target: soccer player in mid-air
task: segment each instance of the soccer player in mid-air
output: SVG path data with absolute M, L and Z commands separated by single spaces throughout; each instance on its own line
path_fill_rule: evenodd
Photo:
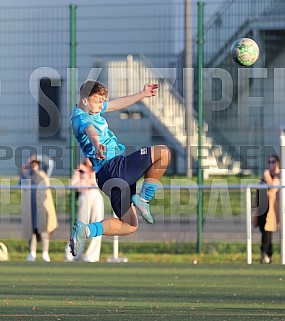
M 103 235 L 113 236 L 117 235 L 121 236 L 130 234 L 136 231 L 138 227 L 138 220 L 137 213 L 150 224 L 154 223 L 150 212 L 149 204 L 155 193 L 158 181 L 164 174 L 170 162 L 171 156 L 168 147 L 164 145 L 159 145 L 143 148 L 129 155 L 124 156 L 125 146 L 119 143 L 113 132 L 108 128 L 108 124 L 102 113 L 118 111 L 149 97 L 155 96 L 158 84 L 145 84 L 143 90 L 134 94 L 108 101 L 108 90 L 103 84 L 94 80 L 86 80 L 80 88 L 80 101 L 73 109 L 70 121 L 73 133 L 85 157 L 89 158 L 96 173 L 99 188 L 110 198 L 112 208 L 117 217 L 108 218 L 101 221 L 88 224 L 79 221 L 75 222 L 70 241 L 71 255 L 76 256 L 85 239 Z M 139 194 L 136 194 L 136 183 L 141 177 L 145 177 Z

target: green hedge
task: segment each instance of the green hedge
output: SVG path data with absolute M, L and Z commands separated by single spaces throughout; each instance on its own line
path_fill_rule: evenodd
M 161 254 L 196 254 L 196 244 L 194 243 L 186 244 L 188 243 L 140 243 L 120 242 L 119 248 L 121 253 L 130 254 L 142 253 Z M 203 244 L 202 253 L 211 255 L 220 254 L 225 254 L 246 253 L 246 245 L 243 243 L 212 242 Z M 10 253 L 24 252 L 28 254 L 29 248 L 28 241 L 18 240 L 13 240 L 7 239 L 9 240 L 0 240 L 5 243 Z M 62 241 L 50 241 L 50 253 L 64 253 L 66 242 Z M 109 254 L 113 252 L 113 243 L 102 241 L 101 254 Z M 253 252 L 259 253 L 260 244 L 253 244 Z M 279 253 L 279 245 L 274 243 L 274 251 Z

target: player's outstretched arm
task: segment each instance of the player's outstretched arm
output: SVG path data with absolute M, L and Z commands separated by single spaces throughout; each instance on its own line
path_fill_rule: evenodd
M 159 87 L 159 85 L 157 84 L 145 84 L 144 89 L 141 91 L 132 95 L 117 98 L 108 102 L 108 107 L 106 111 L 107 112 L 111 112 L 123 109 L 129 107 L 129 106 L 134 104 L 147 97 L 151 97 L 156 95 L 156 91 Z

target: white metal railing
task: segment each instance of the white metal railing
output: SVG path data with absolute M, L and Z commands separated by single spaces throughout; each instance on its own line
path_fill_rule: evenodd
M 133 55 L 128 55 L 127 60 L 111 61 L 108 64 L 108 85 L 111 96 L 123 96 L 141 90 L 141 85 L 147 83 L 158 83 L 160 86 L 159 94 L 149 100 L 144 100 L 144 104 L 156 118 L 159 121 L 168 129 L 172 136 L 174 136 L 184 149 L 186 146 L 186 133 L 184 119 L 185 121 L 185 110 L 183 98 L 172 92 L 170 83 L 163 74 L 160 74 L 160 70 L 157 68 L 148 67 L 142 60 L 133 59 Z
M 216 190 L 214 189 L 223 190 L 223 189 L 230 190 L 239 190 L 244 192 L 245 196 L 246 225 L 246 230 L 245 232 L 246 236 L 247 258 L 247 264 L 252 264 L 252 225 L 251 227 L 252 215 L 251 211 L 252 207 L 251 198 L 251 193 L 252 189 L 266 189 L 272 187 L 282 189 L 282 199 L 284 199 L 285 185 L 277 186 L 269 186 L 258 184 L 222 185 L 198 185 L 194 184 L 192 185 L 166 185 L 158 187 L 158 189 L 167 190 L 196 190 L 200 189 L 205 190 Z M 77 188 L 73 186 L 53 185 L 48 186 L 26 185 L 1 185 L 1 192 L 5 190 L 13 190 L 17 189 L 19 190 L 44 189 L 63 190 L 71 190 Z M 281 202 L 281 212 L 280 237 L 280 263 L 285 265 L 285 255 L 284 251 L 285 247 L 285 209 L 283 206 L 283 202 Z M 118 245 L 119 240 L 117 236 L 114 239 L 114 258 L 117 259 L 118 257 Z M 94 188 L 94 186 L 86 186 L 80 188 Z M 126 262 L 126 258 L 122 261 Z
M 114 97 L 124 96 L 141 90 L 142 84 L 149 83 L 156 83 L 160 84 L 159 94 L 148 100 L 144 100 L 144 105 L 155 117 L 156 121 L 160 123 L 167 128 L 170 133 L 179 143 L 185 150 L 186 146 L 185 111 L 184 99 L 179 94 L 171 90 L 171 79 L 175 80 L 175 76 L 171 75 L 172 69 L 154 68 L 145 58 L 141 59 L 134 59 L 133 55 L 128 55 L 126 60 L 122 59 L 108 62 L 108 84 L 110 95 Z M 231 162 L 228 167 L 221 170 L 218 166 L 217 162 L 212 163 L 215 158 L 212 152 L 212 138 L 206 135 L 206 131 L 203 131 L 203 147 L 204 153 L 207 149 L 207 154 L 202 158 L 202 164 L 205 169 L 205 175 L 209 175 L 214 173 L 224 175 L 238 174 L 240 171 L 240 162 L 233 162 L 233 166 L 234 170 L 230 169 Z M 193 131 L 191 139 L 191 146 L 198 146 L 198 134 L 197 130 L 198 126 L 196 114 L 193 111 Z M 219 146 L 222 156 L 223 150 L 222 146 Z M 206 122 L 203 127 L 207 128 Z

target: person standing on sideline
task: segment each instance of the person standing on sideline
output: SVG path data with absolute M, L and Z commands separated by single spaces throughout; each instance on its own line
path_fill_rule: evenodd
M 84 158 L 82 162 L 76 169 L 73 174 L 71 182 L 71 186 L 78 187 L 76 191 L 78 194 L 78 212 L 77 219 L 82 222 L 86 224 L 94 222 L 101 222 L 104 218 L 104 201 L 101 193 L 98 187 L 96 180 L 95 172 L 92 166 L 92 164 L 88 158 Z M 75 258 L 70 253 L 69 245 L 67 245 L 66 254 L 66 261 L 75 261 L 82 260 L 86 262 L 98 262 L 100 258 L 101 244 L 102 240 L 102 236 L 98 236 L 97 238 L 92 238 L 85 254 L 82 256 L 84 248 L 84 242 Z M 88 186 L 92 188 L 83 188 Z
M 272 262 L 273 248 L 272 242 L 273 234 L 277 229 L 279 223 L 280 215 L 280 189 L 276 187 L 281 185 L 280 176 L 280 161 L 279 156 L 275 154 L 270 156 L 268 160 L 268 164 L 269 168 L 265 170 L 261 179 L 261 182 L 265 183 L 268 187 L 268 189 L 257 189 L 256 194 L 254 205 L 254 227 L 259 227 L 261 234 L 261 256 L 260 263 L 267 264 Z
M 52 174 L 54 167 L 54 162 L 51 158 L 44 154 L 34 154 L 32 155 L 31 155 L 29 160 L 32 161 L 32 160 L 36 160 L 38 161 L 40 165 L 40 169 L 44 171 L 47 175 L 50 178 Z
M 37 241 L 41 241 L 42 247 L 42 260 L 46 262 L 50 262 L 49 251 L 49 243 L 50 237 L 57 228 L 58 226 L 57 218 L 54 204 L 52 194 L 50 189 L 44 189 L 50 185 L 49 178 L 43 170 L 40 170 L 40 163 L 36 160 L 31 160 L 29 168 L 22 166 L 21 184 L 25 184 L 23 180 L 28 180 L 34 185 L 38 187 L 37 189 L 33 189 L 35 192 L 36 203 L 32 205 L 30 194 L 22 198 L 22 215 L 25 216 L 31 228 L 30 252 L 26 259 L 29 261 L 35 261 L 37 253 Z M 32 209 L 33 205 L 37 208 Z
M 101 116 L 105 113 L 118 111 L 149 97 L 155 96 L 158 84 L 145 84 L 142 91 L 133 94 L 108 101 L 108 90 L 103 84 L 94 80 L 86 80 L 80 88 L 80 103 L 74 107 L 70 118 L 70 122 L 73 133 L 85 157 L 89 158 L 95 171 L 99 187 L 110 199 L 113 210 L 117 217 L 104 219 L 100 222 L 95 222 L 87 225 L 80 221 L 75 222 L 70 241 L 71 255 L 76 256 L 81 244 L 88 238 L 97 237 L 101 235 L 117 236 L 130 235 L 138 229 L 138 220 L 137 213 L 150 224 L 154 223 L 150 211 L 149 204 L 155 193 L 159 180 L 165 172 L 170 162 L 171 156 L 168 147 L 164 145 L 145 147 L 129 155 L 124 156 L 125 146 L 119 143 L 117 138 L 109 128 L 106 119 Z M 139 195 L 136 194 L 136 183 L 143 176 L 144 180 Z

